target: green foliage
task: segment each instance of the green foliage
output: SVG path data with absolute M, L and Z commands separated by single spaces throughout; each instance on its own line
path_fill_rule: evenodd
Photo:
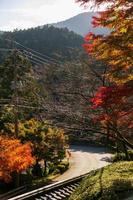
M 64 161 L 62 162 L 58 165 L 57 166 L 57 171 L 58 169 L 61 174 L 65 172 L 69 167 L 69 163 Z
M 122 161 L 127 161 L 127 159 L 125 153 L 116 153 L 112 158 L 113 162 Z M 128 150 L 128 154 L 129 160 L 133 161 L 133 150 Z
M 40 99 L 40 94 L 39 96 L 40 89 L 34 74 L 34 70 L 33 70 L 31 65 L 28 60 L 24 58 L 21 54 L 15 51 L 14 51 L 6 58 L 4 63 L 0 66 L 0 72 L 1 76 L 0 81 L 0 101 L 1 105 L 0 110 L 0 130 L 7 132 L 5 131 L 7 131 L 6 126 L 5 128 L 6 123 L 14 123 L 16 116 L 20 121 L 24 118 L 28 118 L 38 113 L 38 110 L 36 110 L 36 106 L 38 106 L 38 103 Z
M 89 176 L 82 181 L 80 185 L 77 189 L 71 196 L 68 200 L 121 200 L 124 194 L 128 192 L 129 191 L 133 191 L 133 163 L 132 161 L 130 162 L 118 162 L 92 172 Z
M 29 119 L 31 120 L 19 121 L 18 124 L 18 128 L 19 132 L 18 136 L 21 140 L 23 143 L 28 142 L 32 143 L 33 155 L 34 155 L 36 159 L 36 163 L 33 168 L 32 173 L 34 176 L 38 176 L 39 177 L 45 175 L 47 175 L 55 171 L 57 165 L 65 158 L 66 154 L 66 148 L 68 147 L 67 142 L 67 138 L 65 135 L 63 130 L 53 126 L 50 126 L 48 122 L 46 121 L 41 121 L 34 119 Z M 12 123 L 8 123 L 6 127 L 10 133 L 14 133 L 14 124 Z M 61 163 L 62 166 L 63 164 L 64 170 L 67 169 L 66 164 L 67 163 Z M 59 172 L 61 171 L 59 168 Z
M 58 163 L 60 164 L 55 164 L 51 162 L 48 164 L 49 172 L 49 174 L 54 173 L 52 174 L 57 174 L 61 173 L 61 174 L 65 172 L 69 167 L 69 162 L 65 161 L 61 161 L 61 162 Z
M 55 162 L 59 160 L 62 160 L 65 156 L 65 150 L 67 146 L 67 138 L 65 135 L 63 130 L 52 126 L 48 125 L 48 122 L 44 121 L 34 120 L 36 119 L 31 119 L 23 122 L 19 122 L 19 136 L 23 142 L 28 141 L 32 142 L 34 151 L 34 154 L 38 160 L 42 160 L 43 159 L 47 161 L 50 161 Z M 9 124 L 11 130 L 13 128 L 11 124 Z
M 50 162 L 48 164 L 49 174 L 53 173 L 56 169 L 56 167 L 54 163 Z
M 61 174 L 65 172 L 66 168 L 64 165 L 60 164 L 56 167 L 59 167 L 57 169 L 59 170 Z

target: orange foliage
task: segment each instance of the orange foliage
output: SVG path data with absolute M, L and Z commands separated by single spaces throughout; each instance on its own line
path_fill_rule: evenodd
M 79 2 L 83 5 L 88 5 L 93 2 L 96 6 L 106 4 L 104 5 L 108 5 L 105 11 L 99 12 L 97 16 L 93 17 L 92 23 L 94 27 L 105 27 L 111 30 L 109 35 L 96 35 L 92 33 L 88 33 L 85 38 L 85 42 L 84 47 L 88 54 L 89 54 L 96 59 L 101 61 L 107 64 L 108 68 L 108 74 L 106 74 L 106 79 L 108 77 L 109 87 L 103 87 L 99 88 L 91 102 L 93 105 L 93 109 L 95 108 L 99 109 L 98 115 L 99 115 L 98 119 L 102 122 L 107 122 L 107 125 L 112 122 L 115 127 L 122 133 L 125 129 L 124 134 L 128 133 L 128 128 L 133 128 L 133 103 L 132 105 L 133 97 L 133 56 L 132 52 L 133 48 L 133 17 L 132 13 L 133 9 L 133 0 L 76 0 L 76 2 Z
M 111 3 L 106 10 L 106 11 L 99 12 L 97 16 L 94 16 L 93 19 L 92 23 L 94 27 L 105 27 L 109 28 L 111 32 L 109 35 L 103 36 L 102 35 L 96 36 L 94 34 L 90 33 L 87 35 L 85 39 L 86 43 L 84 46 L 87 52 L 96 58 L 105 62 L 110 66 L 110 80 L 113 80 L 114 83 L 116 78 L 117 84 L 118 82 L 118 78 L 123 80 L 123 73 L 128 75 L 127 76 L 127 82 L 129 80 L 128 77 L 133 78 L 131 71 L 133 64 L 133 56 L 132 52 L 133 48 L 133 30 L 132 32 L 133 22 L 132 12 L 133 10 L 133 2 L 130 0 L 119 0 L 115 1 L 105 0 L 92 0 L 94 1 L 86 0 L 77 0 L 77 2 L 80 2 L 84 4 L 88 3 L 93 2 L 96 4 L 107 3 Z M 118 71 L 121 70 L 121 76 L 116 77 L 116 72 L 116 71 L 120 72 Z M 124 81 L 125 83 L 125 78 L 126 76 L 124 76 Z M 119 83 L 123 83 L 123 81 L 120 81 Z M 120 75 L 120 73 L 117 73 L 118 74 Z
M 8 182 L 11 180 L 13 171 L 14 172 L 23 172 L 21 171 L 25 170 L 33 164 L 35 160 L 32 156 L 32 151 L 30 143 L 23 144 L 17 139 L 10 139 L 6 137 L 0 136 L 0 179 L 6 181 L 4 182 Z

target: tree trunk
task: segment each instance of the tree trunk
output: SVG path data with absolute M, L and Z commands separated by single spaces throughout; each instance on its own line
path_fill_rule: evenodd
M 47 170 L 47 162 L 48 161 L 44 160 L 44 174 L 46 174 Z
M 106 131 L 107 136 L 106 140 L 108 147 L 109 145 L 109 139 L 110 141 L 109 135 L 110 133 L 109 124 L 107 124 L 107 133 Z
M 128 151 L 124 142 L 123 143 L 123 147 L 126 158 L 126 160 L 130 160 L 129 157 Z
M 20 185 L 20 174 L 16 172 L 14 172 L 13 176 L 14 184 L 15 188 L 18 188 Z

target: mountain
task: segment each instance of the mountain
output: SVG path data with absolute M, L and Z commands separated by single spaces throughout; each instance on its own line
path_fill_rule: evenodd
M 65 28 L 65 27 L 69 29 L 69 30 L 74 32 L 80 35 L 84 36 L 89 32 L 93 32 L 97 35 L 100 34 L 105 35 L 109 33 L 110 31 L 106 28 L 98 27 L 100 28 L 93 28 L 91 24 L 92 18 L 92 17 L 97 15 L 97 13 L 95 12 L 84 12 L 69 19 L 64 21 L 53 24 L 56 27 L 61 28 Z
M 10 43 L 5 41 L 4 38 L 11 38 L 24 46 L 25 46 L 48 56 L 50 56 L 57 59 L 57 58 L 61 60 L 66 60 L 75 59 L 77 55 L 78 57 L 77 51 L 81 51 L 83 42 L 83 37 L 74 33 L 75 32 L 70 31 L 66 28 L 62 29 L 57 28 L 53 26 L 46 25 L 42 27 L 38 27 L 25 30 L 21 30 L 12 32 L 6 32 L 1 36 L 3 39 L 4 40 L 0 40 L 0 44 L 1 48 L 11 48 L 11 47 Z

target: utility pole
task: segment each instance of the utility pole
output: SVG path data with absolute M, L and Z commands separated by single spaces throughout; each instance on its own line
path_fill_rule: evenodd
M 18 138 L 19 134 L 18 119 L 18 70 L 17 55 L 17 51 L 14 47 L 13 53 L 13 71 L 14 79 L 12 84 L 14 85 L 12 85 L 13 89 L 13 106 L 14 122 L 14 134 L 15 138 Z M 20 174 L 16 172 L 14 174 L 14 178 L 15 188 L 18 188 L 20 184 Z M 14 46 L 14 44 L 12 45 Z
M 13 107 L 14 121 L 14 134 L 15 138 L 18 138 L 19 133 L 18 122 L 18 70 L 17 55 L 17 48 L 16 50 L 15 44 L 13 40 L 10 40 L 12 49 L 13 49 L 13 71 L 14 79 L 12 83 L 13 95 L 13 100 L 12 98 L 13 103 Z
M 14 119 L 14 134 L 17 139 L 19 134 L 18 121 L 18 66 L 16 62 L 17 60 L 17 50 L 15 49 L 13 53 L 14 70 L 14 77 L 13 88 L 14 86 L 13 90 L 14 88 L 13 100 L 13 104 L 14 106 L 13 105 Z

